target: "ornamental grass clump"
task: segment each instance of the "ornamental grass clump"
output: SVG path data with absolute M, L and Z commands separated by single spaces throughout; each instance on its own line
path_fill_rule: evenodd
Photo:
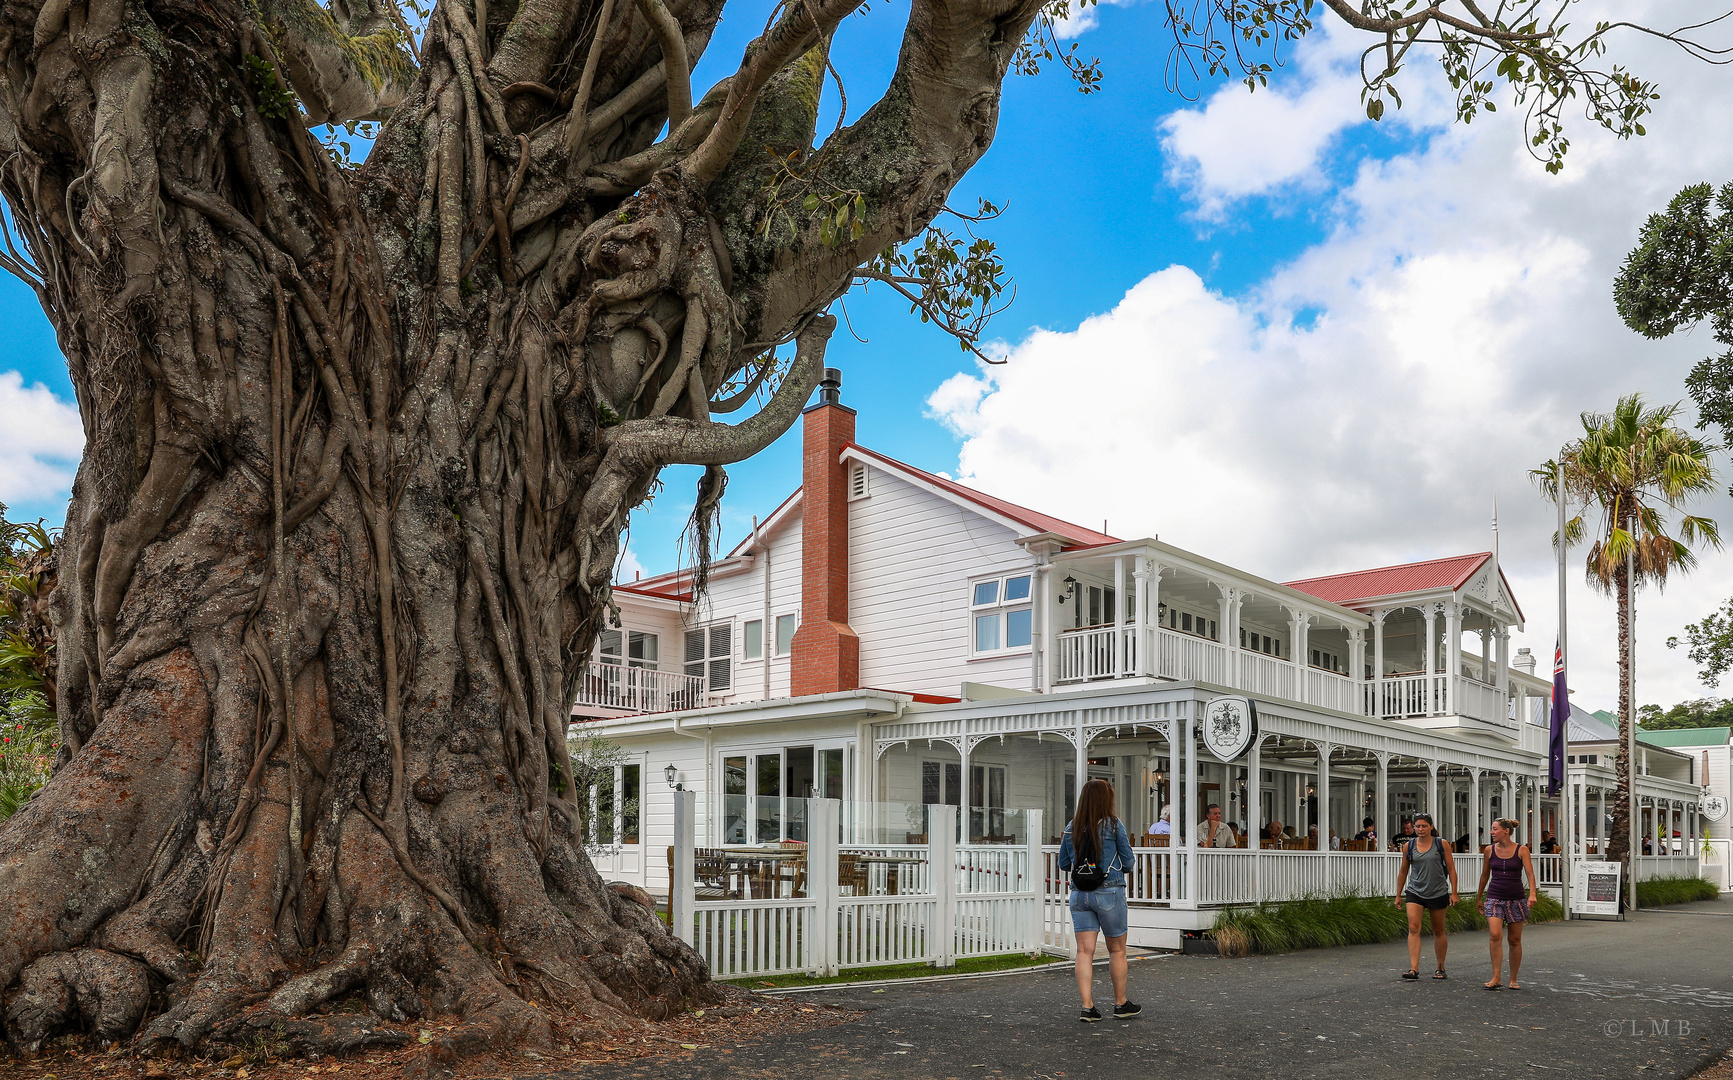
M 1300 949 L 1386 942 L 1406 937 L 1407 931 L 1406 911 L 1396 907 L 1388 897 L 1345 893 L 1223 909 L 1218 915 L 1211 932 L 1222 955 L 1233 957 Z M 1473 896 L 1468 894 L 1449 909 L 1446 918 L 1447 933 L 1456 934 L 1486 928 L 1486 920 L 1476 906 Z M 1544 893 L 1531 908 L 1531 922 L 1555 921 L 1563 917 L 1562 906 Z M 1422 920 L 1422 934 L 1430 934 L 1430 920 Z
M 1638 881 L 1637 886 L 1638 903 L 1642 907 L 1653 907 L 1684 903 L 1714 900 L 1719 894 L 1718 887 L 1713 883 L 1698 876 L 1670 876 Z

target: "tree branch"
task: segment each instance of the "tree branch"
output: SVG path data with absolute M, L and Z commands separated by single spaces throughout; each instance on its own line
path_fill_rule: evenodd
M 690 114 L 692 107 L 690 64 L 686 53 L 683 32 L 680 25 L 661 0 L 636 0 L 639 9 L 649 21 L 657 36 L 663 55 L 661 64 L 667 84 L 667 118 L 670 131 L 677 129 Z
M 700 146 L 680 165 L 688 184 L 702 191 L 724 172 L 739 146 L 762 90 L 776 73 L 832 32 L 841 19 L 858 7 L 862 0 L 808 0 L 789 9 L 778 23 L 749 46 L 740 68 L 729 82 L 727 95 L 715 126 Z
M 821 378 L 825 348 L 838 320 L 833 315 L 815 315 L 798 336 L 796 356 L 780 386 L 760 411 L 736 426 L 671 417 L 626 421 L 604 432 L 604 443 L 613 451 L 646 456 L 672 464 L 725 465 L 744 460 L 767 447 L 790 428 Z

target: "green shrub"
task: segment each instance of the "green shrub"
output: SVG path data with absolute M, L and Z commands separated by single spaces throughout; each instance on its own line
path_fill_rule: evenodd
M 1717 898 L 1719 891 L 1717 885 L 1700 877 L 1690 876 L 1672 876 L 1639 881 L 1637 885 L 1638 904 L 1642 907 L 1654 907 L 1683 903 L 1713 900 Z
M 1266 902 L 1244 907 L 1227 908 L 1219 912 L 1211 932 L 1224 955 L 1235 956 L 1310 948 L 1385 942 L 1407 937 L 1406 909 L 1397 908 L 1390 897 L 1342 894 L 1281 902 Z M 1446 914 L 1446 933 L 1455 934 L 1485 929 L 1487 921 L 1476 906 L 1473 895 L 1465 895 Z M 1556 921 L 1564 917 L 1560 903 L 1542 893 L 1530 910 L 1530 922 Z M 1422 920 L 1422 934 L 1430 934 L 1430 918 Z
M 49 777 L 53 761 L 59 747 L 57 723 L 42 694 L 35 691 L 21 691 L 0 702 L 0 822 L 12 816 Z

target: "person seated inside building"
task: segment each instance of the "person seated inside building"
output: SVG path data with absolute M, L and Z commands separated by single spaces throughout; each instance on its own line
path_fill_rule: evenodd
M 1159 819 L 1149 826 L 1147 834 L 1152 836 L 1161 835 L 1171 835 L 1172 831 L 1171 820 L 1171 805 L 1162 805 Z
M 1543 830 L 1542 839 L 1539 851 L 1542 854 L 1550 855 L 1559 853 L 1559 843 L 1551 830 Z
M 1376 843 L 1377 839 L 1375 824 L 1375 819 L 1367 816 L 1363 821 L 1363 828 L 1353 837 L 1356 841 Z
M 1213 803 L 1208 805 L 1206 812 L 1206 819 L 1198 825 L 1197 842 L 1199 847 L 1233 848 L 1237 846 L 1237 838 L 1231 825 L 1224 821 L 1221 806 Z
M 1400 831 L 1392 841 L 1392 850 L 1399 850 L 1417 839 L 1412 818 L 1404 818 L 1401 824 Z
M 1279 820 L 1273 819 L 1266 828 L 1263 839 L 1280 842 L 1284 837 L 1284 830 L 1283 823 Z

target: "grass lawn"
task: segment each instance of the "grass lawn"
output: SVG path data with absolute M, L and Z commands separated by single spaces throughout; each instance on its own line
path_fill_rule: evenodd
M 938 968 L 925 963 L 915 963 L 892 966 L 846 969 L 836 976 L 821 978 L 798 974 L 728 980 L 733 985 L 751 989 L 823 986 L 882 980 L 965 974 L 977 974 L 1072 962 L 1045 955 L 1031 957 L 1021 952 L 997 956 L 963 959 L 950 968 Z

